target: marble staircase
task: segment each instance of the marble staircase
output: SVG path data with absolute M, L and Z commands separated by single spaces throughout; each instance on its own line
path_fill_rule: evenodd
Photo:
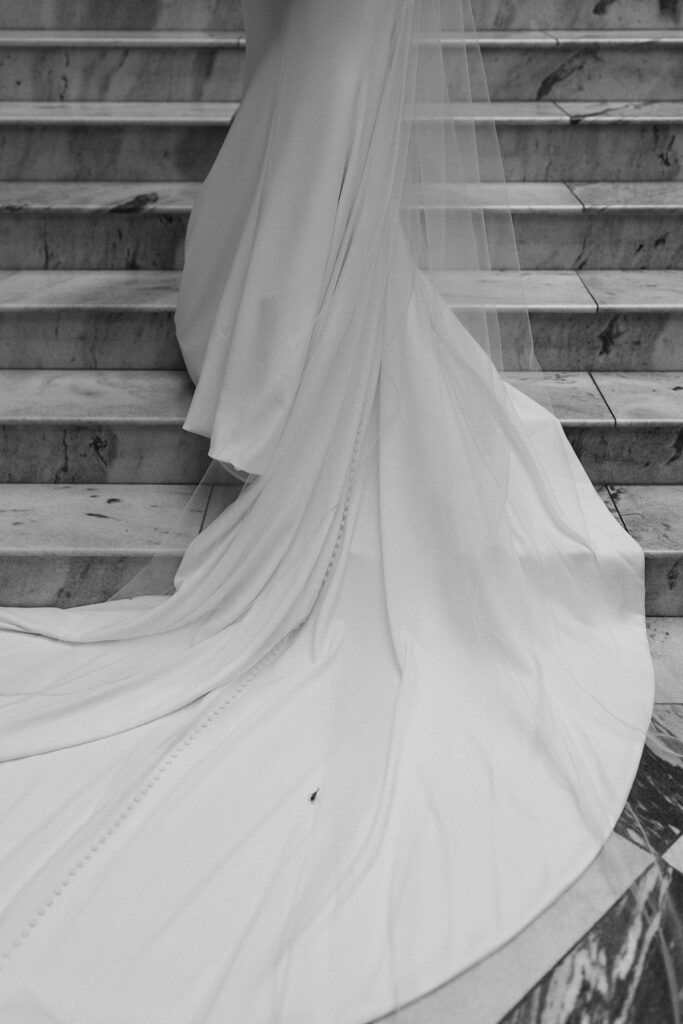
M 154 551 L 162 530 L 185 508 L 206 463 L 206 444 L 180 430 L 191 392 L 173 333 L 173 315 L 188 211 L 240 102 L 244 51 L 239 3 L 229 0 L 153 0 L 106 5 L 99 0 L 3 0 L 0 21 L 0 602 L 74 605 L 108 596 Z M 546 394 L 609 509 L 646 549 L 648 612 L 660 662 L 683 649 L 683 58 L 683 5 L 673 0 L 596 0 L 568 5 L 564 0 L 476 0 L 475 9 L 506 169 L 539 360 L 550 373 L 543 395 L 529 374 L 511 372 L 512 382 L 545 400 Z M 185 542 L 235 496 L 235 488 L 206 488 L 196 494 L 154 569 L 168 581 Z M 519 322 L 519 297 L 503 270 L 493 270 L 489 283 L 505 304 L 504 329 L 512 336 Z M 501 191 L 491 183 L 481 194 L 493 238 Z M 453 103 L 448 117 L 482 113 Z M 445 290 L 457 271 L 444 267 Z

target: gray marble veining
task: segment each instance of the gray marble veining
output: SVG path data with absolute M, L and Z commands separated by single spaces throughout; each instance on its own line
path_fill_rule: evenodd
M 178 422 L 152 420 L 136 422 L 129 420 L 118 422 L 94 419 L 87 423 L 67 422 L 61 424 L 48 421 L 14 421 L 0 424 L 0 483 L 135 483 L 141 480 L 151 483 L 198 483 L 208 466 L 207 452 L 208 443 L 203 439 L 182 431 Z
M 590 39 L 564 37 L 560 40 L 547 38 L 545 46 L 519 41 L 515 49 L 510 39 L 507 47 L 482 47 L 482 53 L 491 96 L 497 99 L 580 101 L 604 102 L 625 100 L 629 98 L 641 100 L 676 100 L 681 98 L 681 68 L 683 53 L 680 36 L 673 40 L 648 41 L 646 33 L 632 40 L 622 38 L 619 42 L 609 33 Z M 454 66 L 450 79 L 457 83 L 457 70 Z M 446 57 L 447 73 L 450 66 Z
M 71 30 L 78 28 L 113 30 L 186 30 L 199 31 L 209 29 L 217 31 L 238 30 L 244 27 L 240 0 L 194 0 L 190 5 L 184 0 L 120 0 L 115 4 L 88 3 L 84 5 L 83 0 L 4 0 L 0 9 L 0 29 L 30 28 Z
M 0 103 L 0 135 L 5 142 L 0 152 L 0 177 L 17 180 L 119 179 L 200 180 L 205 176 L 230 124 L 236 105 L 225 103 L 9 103 Z M 683 153 L 683 104 L 615 104 L 611 115 L 591 104 L 578 104 L 575 121 L 554 102 L 524 103 L 458 104 L 420 107 L 419 116 L 428 122 L 474 116 L 478 125 L 483 179 L 493 181 L 498 173 L 497 162 L 491 163 L 485 126 L 491 116 L 495 117 L 507 178 L 512 181 L 538 180 L 673 179 L 679 175 Z
M 595 0 L 589 3 L 568 3 L 564 0 L 475 0 L 473 6 L 476 23 L 480 29 L 493 28 L 501 30 L 515 28 L 524 29 L 529 27 L 554 31 L 558 29 L 669 29 L 673 27 L 683 27 L 683 7 L 679 0 L 669 0 L 663 3 L 645 3 L 641 0 Z M 442 0 L 442 10 L 445 22 L 453 12 L 448 0 Z
M 649 122 L 645 117 L 637 120 L 624 117 L 604 121 L 585 119 L 575 123 L 538 125 L 531 131 L 503 123 L 499 126 L 498 135 L 507 180 L 578 180 L 583 181 L 628 180 L 669 180 L 681 177 L 683 162 L 683 134 L 681 122 Z
M 183 363 L 175 337 L 172 309 L 139 308 L 101 309 L 94 307 L 56 309 L 46 305 L 10 312 L 0 307 L 0 369 L 119 369 L 124 366 L 131 370 L 144 369 L 182 369 Z
M 150 101 L 216 102 L 240 100 L 243 86 L 244 52 L 238 40 L 215 37 L 190 42 L 166 37 L 166 42 L 140 35 L 129 40 L 113 37 L 105 41 L 94 38 L 56 40 L 50 37 L 53 44 L 49 47 L 39 40 L 24 41 L 22 45 L 2 34 L 0 38 L 0 95 L 7 101 Z
M 82 119 L 60 121 L 55 117 L 42 122 L 39 118 L 23 123 L 19 115 L 13 122 L 0 122 L 0 179 L 32 181 L 99 181 L 103 180 L 136 181 L 142 180 L 201 181 L 206 177 L 224 141 L 229 124 L 219 117 L 212 117 L 201 123 L 193 123 L 190 117 L 181 122 L 152 121 L 154 104 L 149 104 L 152 114 L 146 119 L 115 120 L 84 115 Z

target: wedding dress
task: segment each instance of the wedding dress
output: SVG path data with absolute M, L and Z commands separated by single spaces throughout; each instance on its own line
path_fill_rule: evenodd
M 15 1024 L 361 1024 L 404 1006 L 497 949 L 556 899 L 593 862 L 622 810 L 637 768 L 652 708 L 653 676 L 643 621 L 643 554 L 599 500 L 553 416 L 504 380 L 498 369 L 533 365 L 523 320 L 508 353 L 487 288 L 491 246 L 501 252 L 507 221 L 491 233 L 476 202 L 476 185 L 499 174 L 493 128 L 456 105 L 445 120 L 429 82 L 445 80 L 432 0 L 247 0 L 248 79 L 240 111 L 192 214 L 177 320 L 179 338 L 196 391 L 185 427 L 210 438 L 212 457 L 249 474 L 239 498 L 189 545 L 170 595 L 127 597 L 83 609 L 3 609 L 0 736 L 2 821 L 0 1021 Z M 459 104 L 473 101 L 474 57 L 462 20 L 460 63 L 447 70 Z M 462 198 L 455 240 L 445 228 L 445 192 L 456 184 Z

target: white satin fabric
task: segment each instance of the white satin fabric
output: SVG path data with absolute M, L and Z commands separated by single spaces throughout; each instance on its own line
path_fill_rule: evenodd
M 644 629 L 642 552 L 605 510 L 551 415 L 501 381 L 489 358 L 412 262 L 390 204 L 401 141 L 391 100 L 409 68 L 412 5 L 376 0 L 248 0 L 249 84 L 242 108 L 194 211 L 178 317 L 179 339 L 198 388 L 186 426 L 211 436 L 212 454 L 259 476 L 187 550 L 173 597 L 149 597 L 74 610 L 7 609 L 2 613 L 1 851 L 0 1020 L 9 1024 L 359 1024 L 396 1009 L 458 973 L 510 938 L 564 890 L 592 861 L 616 822 L 634 777 L 652 707 L 652 668 Z

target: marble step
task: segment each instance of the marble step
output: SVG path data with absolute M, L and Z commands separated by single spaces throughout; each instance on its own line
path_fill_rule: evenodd
M 206 470 L 208 442 L 181 429 L 193 390 L 184 371 L 31 371 L 13 370 L 0 372 L 0 482 L 59 483 L 196 483 Z
M 76 31 L 44 30 L 0 30 L 0 98 L 15 101 L 235 101 L 241 97 L 245 37 L 242 32 Z M 652 31 L 528 31 L 480 32 L 476 38 L 482 54 L 490 95 L 493 100 L 683 100 L 683 30 L 669 28 Z M 456 89 L 462 58 L 461 36 L 445 33 L 445 71 L 451 88 Z
M 242 27 L 242 14 L 239 0 L 157 0 L 144 0 L 120 0 L 115 4 L 96 3 L 91 0 L 3 0 L 0 10 L 0 28 L 15 29 L 27 28 L 123 30 L 230 30 Z M 494 29 L 649 29 L 683 27 L 683 10 L 679 0 L 576 0 L 572 3 L 562 0 L 473 0 L 472 7 L 479 30 Z M 444 27 L 456 27 L 458 5 L 449 0 L 440 0 Z
M 207 442 L 180 429 L 193 391 L 184 371 L 86 371 L 6 370 L 0 372 L 0 483 L 193 483 L 200 479 L 207 466 Z M 683 484 L 683 373 L 552 373 L 542 376 L 520 371 L 506 374 L 511 383 L 554 411 L 592 480 L 598 484 L 616 480 L 631 484 L 660 483 Z
M 182 182 L 19 182 L 0 182 L 0 269 L 67 269 L 162 270 L 182 268 L 186 222 L 200 185 Z M 485 212 L 491 260 L 495 267 L 503 267 L 509 254 L 496 242 L 511 206 L 521 265 L 527 269 L 683 269 L 683 182 L 655 182 L 568 184 L 556 182 L 515 182 L 504 188 L 494 184 L 483 186 L 479 198 Z M 447 206 L 447 268 L 458 267 L 459 211 L 472 205 L 473 197 L 456 186 L 444 196 L 422 196 L 424 206 Z
M 241 487 L 203 485 L 195 489 L 190 485 L 147 484 L 122 485 L 0 484 L 0 605 L 75 606 L 109 598 L 146 566 L 147 592 L 163 591 L 171 585 L 174 573 L 188 542 L 237 496 Z M 155 555 L 151 572 L 147 562 Z
M 185 103 L 11 102 L 0 102 L 0 180 L 77 180 L 174 181 L 203 180 L 218 151 L 238 107 L 232 103 Z M 453 104 L 420 108 L 419 116 L 426 123 L 474 121 L 481 130 L 493 116 L 497 127 L 506 177 L 510 181 L 656 181 L 683 180 L 683 101 L 597 103 L 588 101 L 496 102 L 492 104 Z M 487 167 L 486 140 L 481 151 L 481 173 L 484 180 L 495 180 L 499 168 Z
M 612 501 L 621 522 L 646 553 L 646 605 L 648 614 L 655 616 L 683 616 L 683 486 L 632 486 L 611 484 L 605 489 Z
M 683 271 L 531 271 L 520 274 L 500 272 L 470 281 L 455 273 L 440 275 L 437 282 L 447 296 L 471 287 L 473 306 L 483 292 L 499 305 L 502 335 L 508 357 L 506 365 L 513 369 L 519 336 L 528 330 L 526 311 L 528 305 L 538 358 L 544 369 L 558 371 L 683 371 Z M 183 364 L 176 342 L 173 319 L 180 274 L 168 271 L 0 271 L 0 369 L 181 369 Z M 459 314 L 467 322 L 467 312 L 461 309 Z
M 239 486 L 185 486 L 140 484 L 124 485 L 0 484 L 0 605 L 78 605 L 106 599 L 119 590 L 156 555 L 153 571 L 146 578 L 161 591 L 169 586 L 185 545 L 239 495 Z M 681 651 L 683 617 L 683 575 L 676 572 L 683 559 L 683 487 L 625 487 L 612 485 L 600 488 L 600 494 L 614 516 L 638 540 L 646 554 L 647 614 L 663 617 L 649 624 L 654 649 L 660 654 L 674 648 Z

